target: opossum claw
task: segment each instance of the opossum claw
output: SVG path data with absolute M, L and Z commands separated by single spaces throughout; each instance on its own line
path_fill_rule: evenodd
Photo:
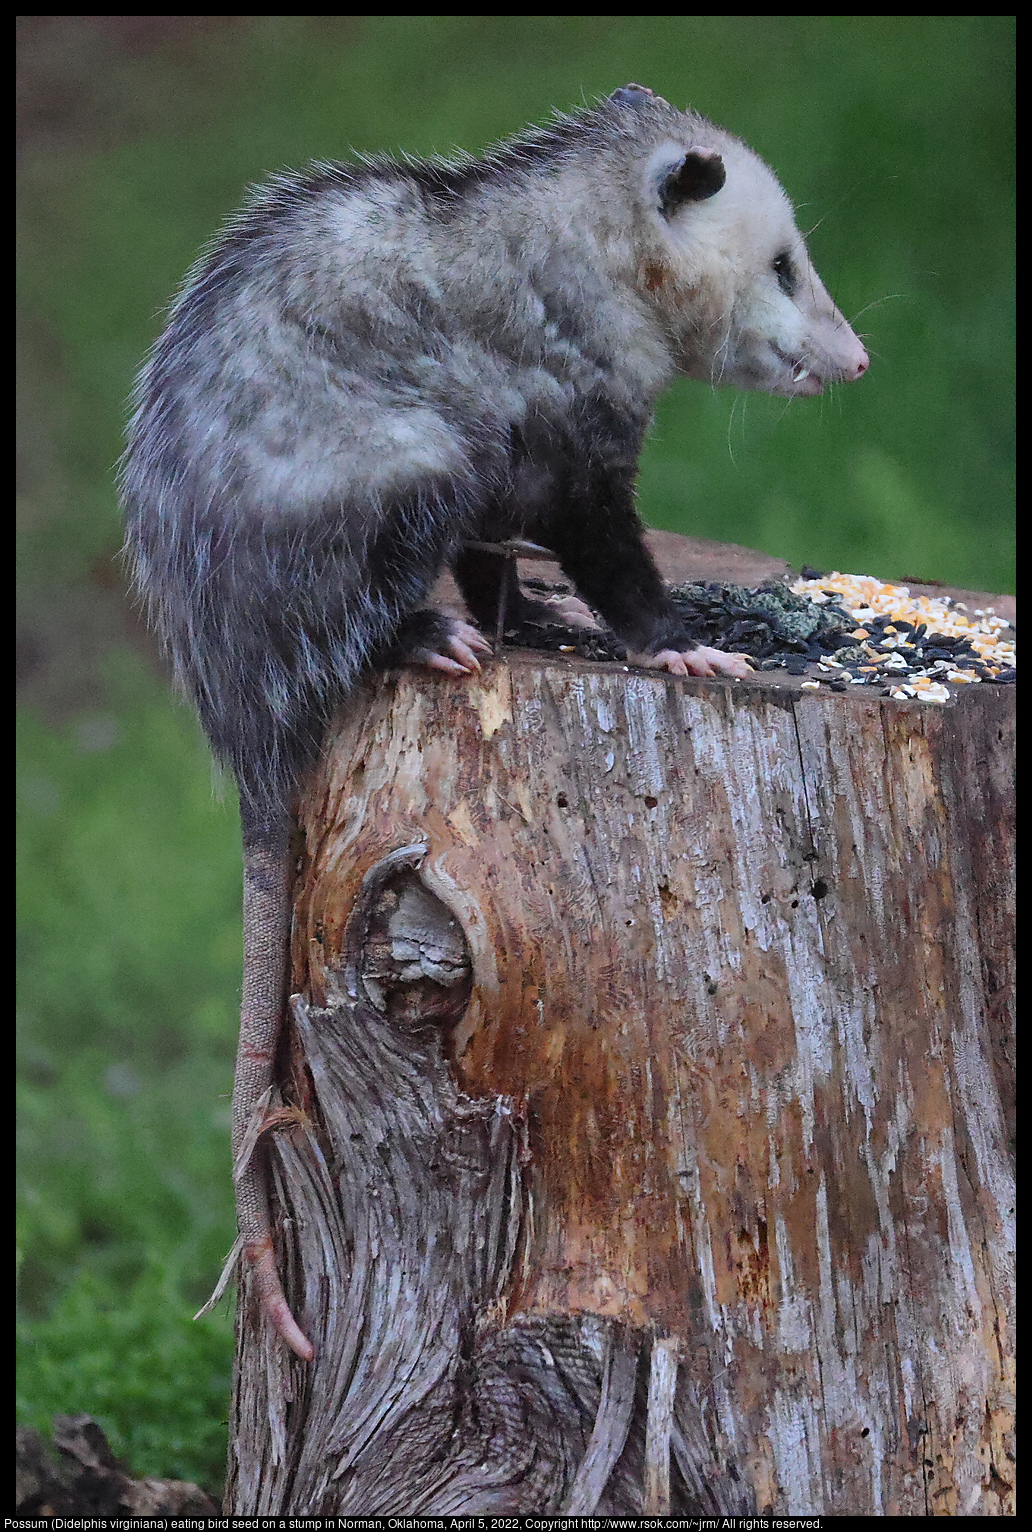
M 672 649 L 662 650 L 647 658 L 646 663 L 652 667 L 662 669 L 673 675 L 693 675 L 707 677 L 727 676 L 733 679 L 746 679 L 752 674 L 753 666 L 746 655 L 726 653 L 706 646 L 700 646 L 694 649 L 680 652 Z
M 456 619 L 453 625 L 449 647 L 453 646 L 455 640 L 468 647 L 478 654 L 488 655 L 492 653 L 491 646 L 477 627 L 461 620 Z
M 477 628 L 457 619 L 453 623 L 443 647 L 447 649 L 447 654 L 425 648 L 418 649 L 412 652 L 413 659 L 429 667 L 456 674 L 479 673 L 481 668 L 477 654 L 486 655 L 491 653 L 490 647 Z
M 453 658 L 434 652 L 424 650 L 413 655 L 413 659 L 427 667 L 458 675 L 467 674 L 480 669 L 479 663 L 475 661 L 471 664 L 464 664 Z
M 481 668 L 479 661 L 472 648 L 454 637 L 448 645 L 451 654 L 459 663 L 460 667 L 471 672 L 479 672 Z

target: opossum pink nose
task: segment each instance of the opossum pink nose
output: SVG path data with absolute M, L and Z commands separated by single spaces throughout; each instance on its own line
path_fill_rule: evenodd
M 857 351 L 851 361 L 851 365 L 846 374 L 846 381 L 854 381 L 862 377 L 869 367 L 869 358 L 863 346 L 858 344 Z

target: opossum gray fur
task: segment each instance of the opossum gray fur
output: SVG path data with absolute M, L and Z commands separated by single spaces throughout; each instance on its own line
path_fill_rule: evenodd
M 742 657 L 692 650 L 642 538 L 633 498 L 637 460 L 656 396 L 679 371 L 699 380 L 795 397 L 862 376 L 869 359 L 813 270 L 787 198 L 770 170 L 738 139 L 636 85 L 516 138 L 477 159 L 321 164 L 260 187 L 192 269 L 137 382 L 120 482 L 133 577 L 216 752 L 239 784 L 245 855 L 245 979 L 234 1103 L 234 1146 L 243 1250 L 259 1266 L 265 1311 L 299 1354 L 311 1354 L 284 1303 L 273 1261 L 260 1169 L 241 1148 L 269 1083 L 286 967 L 288 814 L 301 775 L 318 753 L 327 724 L 370 664 L 407 655 L 444 669 L 473 670 L 487 649 L 477 632 L 421 605 L 442 566 L 452 566 L 475 622 L 492 622 L 501 566 L 466 544 L 524 535 L 552 548 L 580 593 L 639 657 L 676 673 L 745 675 Z

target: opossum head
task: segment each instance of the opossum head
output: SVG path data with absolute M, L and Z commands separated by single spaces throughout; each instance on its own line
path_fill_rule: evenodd
M 857 380 L 869 366 L 865 349 L 831 299 L 813 267 L 787 197 L 773 173 L 745 144 L 700 118 L 668 109 L 667 127 L 682 127 L 652 149 L 640 170 L 641 223 L 636 281 L 640 294 L 655 307 L 681 371 L 701 381 L 788 396 L 820 394 L 827 383 Z M 626 87 L 611 99 L 633 111 L 638 87 Z

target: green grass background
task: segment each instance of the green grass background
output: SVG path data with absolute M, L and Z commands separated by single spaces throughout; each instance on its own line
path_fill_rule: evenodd
M 192 1324 L 232 1237 L 227 1127 L 239 966 L 239 851 L 232 792 L 214 793 L 206 749 L 125 610 L 114 556 L 120 536 L 111 479 L 132 375 L 197 247 L 263 172 L 358 150 L 472 151 L 521 126 L 634 79 L 738 132 L 773 165 L 796 204 L 824 282 L 867 341 L 873 364 L 864 382 L 820 401 L 786 403 L 678 383 L 661 402 L 641 468 L 640 508 L 652 524 L 753 546 L 797 563 L 1012 591 L 1013 20 L 1006 17 L 417 17 L 349 18 L 27 18 L 21 35 L 23 132 L 19 205 L 20 464 L 19 602 L 24 683 L 19 735 L 19 1419 L 45 1428 L 53 1410 L 94 1412 L 135 1471 L 196 1478 L 217 1492 L 223 1469 L 231 1342 L 230 1308 Z

